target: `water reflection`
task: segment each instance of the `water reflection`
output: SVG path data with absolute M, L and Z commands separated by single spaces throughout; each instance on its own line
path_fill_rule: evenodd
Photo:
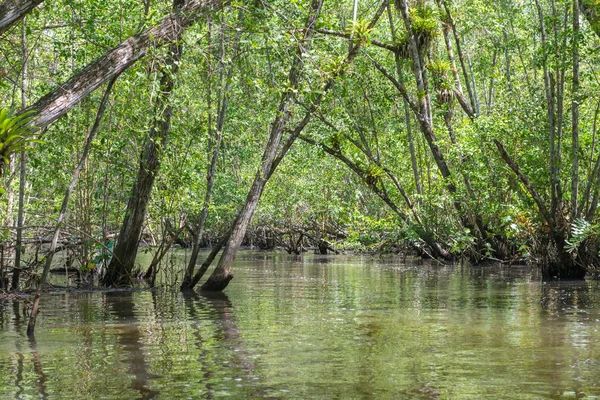
M 31 397 L 30 391 L 34 391 L 37 397 L 44 399 L 48 398 L 47 387 L 47 376 L 42 366 L 41 357 L 34 339 L 24 339 L 27 321 L 22 310 L 22 304 L 16 301 L 12 301 L 12 329 L 21 335 L 15 342 L 15 351 L 12 357 L 12 369 L 11 374 L 14 378 L 14 385 L 16 389 L 14 393 L 14 399 L 25 399 Z M 33 374 L 28 373 L 32 370 Z
M 265 393 L 271 390 L 267 388 L 256 389 L 254 385 L 259 378 L 254 375 L 255 364 L 251 354 L 245 349 L 241 332 L 236 322 L 235 311 L 231 301 L 225 293 L 203 293 L 185 292 L 183 296 L 188 317 L 194 324 L 194 331 L 195 343 L 200 354 L 200 363 L 206 390 L 203 397 L 212 400 L 219 389 L 215 384 L 215 366 L 209 361 L 214 355 L 206 344 L 207 339 L 203 337 L 201 326 L 209 320 L 217 323 L 212 336 L 220 341 L 230 352 L 233 360 L 225 360 L 224 364 L 229 365 L 236 371 L 235 376 L 227 379 L 234 382 L 236 388 L 240 388 L 246 397 L 277 398 L 272 396 L 266 397 Z
M 110 313 L 115 317 L 118 322 L 117 335 L 117 342 L 121 347 L 121 351 L 125 358 L 121 361 L 127 365 L 127 372 L 133 376 L 131 383 L 131 388 L 140 393 L 138 399 L 143 400 L 152 399 L 158 396 L 159 392 L 155 390 L 150 389 L 150 380 L 157 378 L 148 372 L 148 368 L 144 351 L 144 346 L 141 340 L 142 336 L 139 323 L 135 311 L 135 305 L 132 297 L 134 293 L 128 292 L 118 292 L 114 293 L 108 292 L 106 295 L 106 299 Z M 156 309 L 156 298 L 152 296 L 154 308 Z
M 224 296 L 183 295 L 172 290 L 104 293 L 68 293 L 48 295 L 36 344 L 26 341 L 25 322 L 19 303 L 0 303 L 0 398 L 96 398 L 100 392 L 104 398 L 172 399 L 179 398 L 350 398 L 373 399 L 398 398 L 434 399 L 492 398 L 555 399 L 600 396 L 600 323 L 600 290 L 596 284 L 541 284 L 534 270 L 523 268 L 421 265 L 405 265 L 397 258 L 386 258 L 273 254 L 243 251 L 235 266 L 236 276 Z
M 37 349 L 37 345 L 35 339 L 29 339 L 30 350 L 31 354 L 31 361 L 32 361 L 35 373 L 38 377 L 37 382 L 37 391 L 39 395 L 42 399 L 47 399 L 48 397 L 46 381 L 47 381 L 47 377 L 45 373 L 40 359 L 40 355 Z

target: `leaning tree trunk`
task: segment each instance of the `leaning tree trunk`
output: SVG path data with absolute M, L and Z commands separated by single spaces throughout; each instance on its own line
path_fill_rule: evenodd
M 133 187 L 117 242 L 113 252 L 113 256 L 105 274 L 101 281 L 104 286 L 125 286 L 131 284 L 131 275 L 135 262 L 140 237 L 147 208 L 156 176 L 160 168 L 160 155 L 166 145 L 172 114 L 172 106 L 169 101 L 174 85 L 174 76 L 177 72 L 182 51 L 182 47 L 179 41 L 183 32 L 181 29 L 176 43 L 171 45 L 169 49 L 169 55 L 165 63 L 160 82 L 160 92 L 157 96 L 154 109 L 155 118 L 148 137 L 145 141 L 140 159 L 141 159 L 136 182 Z M 176 10 L 181 8 L 183 0 L 173 0 L 173 6 Z
M 321 10 L 323 0 L 313 0 L 305 26 L 304 35 L 297 48 L 288 77 L 288 88 L 282 95 L 276 118 L 272 126 L 270 136 L 263 155 L 261 167 L 257 173 L 244 205 L 236 221 L 222 255 L 214 272 L 204 284 L 201 290 L 210 291 L 222 291 L 233 277 L 231 270 L 231 265 L 241 244 L 248 225 L 252 217 L 267 181 L 281 141 L 292 113 L 293 102 L 295 97 L 294 93 L 297 89 L 303 68 L 303 54 L 306 50 L 314 33 L 314 26 Z
M 181 9 L 175 11 L 163 19 L 157 25 L 129 38 L 90 64 L 78 73 L 26 109 L 33 110 L 37 115 L 32 119 L 31 125 L 41 128 L 50 124 L 66 113 L 81 101 L 86 96 L 104 83 L 118 75 L 146 55 L 149 49 L 170 43 L 178 39 L 185 28 L 192 24 L 200 15 L 219 9 L 228 4 L 228 0 L 187 0 Z
M 0 4 L 0 36 L 12 26 L 39 5 L 44 0 L 6 0 Z
M 347 56 L 338 71 L 331 76 L 321 89 L 319 94 L 310 107 L 301 122 L 294 128 L 286 141 L 278 152 L 279 145 L 292 114 L 292 103 L 296 100 L 294 92 L 297 91 L 300 75 L 303 68 L 303 54 L 307 52 L 307 48 L 314 33 L 314 27 L 322 6 L 322 0 L 313 0 L 304 31 L 304 36 L 298 46 L 297 51 L 288 76 L 288 89 L 284 92 L 278 109 L 277 116 L 272 126 L 271 134 L 263 155 L 261 168 L 257 173 L 244 205 L 232 229 L 231 235 L 215 270 L 200 289 L 204 291 L 221 291 L 226 288 L 233 277 L 231 266 L 245 234 L 248 225 L 251 219 L 267 182 L 296 139 L 307 124 L 328 91 L 332 88 L 335 81 L 353 60 L 366 40 L 358 38 L 357 43 L 351 46 Z M 387 5 L 387 0 L 384 0 L 367 28 L 372 29 Z

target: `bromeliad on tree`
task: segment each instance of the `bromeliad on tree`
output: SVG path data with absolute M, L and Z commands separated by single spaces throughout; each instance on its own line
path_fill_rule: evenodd
M 29 150 L 32 144 L 42 142 L 32 137 L 37 129 L 29 124 L 34 114 L 30 112 L 14 115 L 6 109 L 0 109 L 0 175 L 2 175 L 6 166 L 10 163 L 10 155 Z

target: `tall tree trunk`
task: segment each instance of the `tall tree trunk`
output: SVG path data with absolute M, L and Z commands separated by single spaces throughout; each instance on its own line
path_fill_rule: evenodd
M 508 34 L 505 26 L 502 30 L 503 33 L 504 45 L 505 71 L 505 75 L 507 83 L 508 90 L 512 92 L 511 71 L 511 58 L 509 50 L 509 43 Z
M 70 197 L 77 183 L 89 155 L 92 143 L 96 135 L 99 130 L 101 121 L 112 89 L 117 78 L 116 76 L 108 84 L 98 110 L 94 124 L 87 137 L 85 143 L 81 157 L 72 177 L 70 184 L 65 193 L 54 231 L 50 247 L 45 262 L 41 278 L 38 283 L 36 293 L 31 310 L 27 330 L 28 337 L 33 337 L 35 329 L 36 321 L 39 310 L 43 286 L 45 285 L 49 271 L 51 267 L 62 225 L 67 215 L 67 210 Z
M 544 82 L 547 106 L 547 116 L 549 135 L 550 159 L 550 165 L 549 165 L 551 185 L 551 213 L 555 214 L 557 206 L 558 179 L 556 155 L 556 151 L 555 147 L 556 143 L 555 114 L 555 105 L 554 86 L 552 77 L 548 69 L 547 63 L 546 44 L 547 40 L 543 12 L 539 0 L 536 0 L 536 5 L 540 25 L 542 46 L 544 50 L 543 62 L 544 78 Z
M 469 229 L 477 239 L 479 246 L 483 246 L 487 241 L 494 249 L 496 244 L 489 238 L 484 230 L 481 217 L 472 213 L 457 197 L 457 188 L 453 180 L 450 168 L 439 145 L 434 130 L 432 115 L 431 96 L 429 91 L 426 67 L 422 54 L 424 50 L 417 41 L 417 36 L 413 30 L 407 0 L 397 0 L 397 5 L 401 14 L 405 27 L 408 33 L 410 52 L 410 57 L 412 61 L 412 68 L 417 90 L 419 94 L 417 101 L 411 99 L 404 84 L 395 80 L 382 66 L 373 61 L 374 65 L 393 83 L 400 92 L 405 100 L 409 103 L 415 115 L 422 133 L 426 140 L 438 169 L 445 181 L 446 187 L 452 197 L 454 207 L 457 211 L 463 226 Z M 459 101 L 471 119 L 477 116 L 472 105 L 467 104 L 463 96 L 458 90 L 453 90 Z M 466 73 L 464 81 L 469 82 L 469 77 Z M 446 6 L 446 11 L 449 16 L 449 11 Z
M 22 243 L 22 237 L 24 221 L 24 200 L 25 190 L 26 168 L 26 158 L 27 156 L 25 152 L 21 152 L 20 157 L 20 173 L 19 192 L 18 205 L 17 228 L 15 262 L 12 279 L 11 290 L 18 290 L 20 277 L 21 265 Z M 28 57 L 26 30 L 26 21 L 24 20 L 21 33 L 21 38 L 23 65 L 21 79 L 21 108 L 25 109 L 27 101 L 27 91 Z
M 498 49 L 496 48 L 495 47 L 494 51 L 491 71 L 490 75 L 490 82 L 488 95 L 486 103 L 486 114 L 489 114 L 491 108 L 493 103 L 494 85 L 494 71 L 496 66 Z
M 26 153 L 22 152 L 20 155 L 20 181 L 19 185 L 18 208 L 17 224 L 16 245 L 14 265 L 11 286 L 11 290 L 18 290 L 19 286 L 21 265 L 22 243 L 22 236 L 24 221 L 24 202 L 25 190 L 26 168 Z
M 155 100 L 153 125 L 143 146 L 136 182 L 133 187 L 117 242 L 113 252 L 113 256 L 104 276 L 101 281 L 104 286 L 125 286 L 131 284 L 131 273 L 134 267 L 141 233 L 155 178 L 160 168 L 160 155 L 165 148 L 170 127 L 172 113 L 171 94 L 175 83 L 174 79 L 178 69 L 182 51 L 180 40 L 183 30 L 178 30 L 179 35 L 169 47 L 169 54 L 162 69 L 162 75 L 160 81 L 160 91 Z M 173 7 L 175 11 L 181 9 L 184 0 L 173 0 Z
M 463 74 L 468 95 L 470 100 L 470 104 L 473 111 L 476 115 L 479 115 L 479 112 L 473 88 L 472 87 L 471 82 L 466 66 L 463 53 L 460 39 L 456 24 L 446 0 L 442 0 L 443 6 L 446 12 L 446 16 L 451 29 L 455 40 L 456 48 L 457 53 Z
M 578 106 L 579 98 L 579 54 L 578 50 L 579 36 L 579 0 L 573 0 L 573 67 L 572 90 L 572 160 L 571 183 L 571 211 L 572 219 L 578 218 L 578 196 L 579 174 L 579 157 L 578 153 L 579 145 L 579 110 Z
M 406 98 L 403 98 L 404 112 L 404 116 L 408 139 L 409 146 L 409 150 L 411 157 L 411 164 L 415 182 L 415 186 L 418 196 L 423 194 L 420 175 L 415 150 L 414 139 L 412 134 L 412 130 L 410 114 L 410 106 Z M 387 5 L 387 14 L 390 25 L 390 29 L 392 34 L 392 38 L 393 42 L 396 42 L 396 31 L 390 4 Z M 402 69 L 400 57 L 396 51 L 394 54 L 397 78 L 401 80 L 402 74 Z M 460 81 L 457 82 L 460 88 Z
M 257 173 L 244 205 L 236 221 L 223 253 L 215 270 L 208 280 L 201 288 L 207 291 L 222 291 L 233 277 L 230 268 L 261 196 L 279 147 L 281 141 L 288 122 L 291 117 L 294 97 L 294 92 L 298 87 L 304 64 L 302 54 L 306 52 L 314 32 L 313 28 L 321 11 L 322 0 L 313 0 L 311 6 L 305 27 L 304 35 L 297 48 L 288 77 L 288 88 L 282 95 L 275 120 L 272 126 L 270 136 L 263 155 L 261 167 Z
M 45 0 L 6 0 L 0 4 L 0 36 L 14 24 L 25 17 L 30 12 L 41 3 Z

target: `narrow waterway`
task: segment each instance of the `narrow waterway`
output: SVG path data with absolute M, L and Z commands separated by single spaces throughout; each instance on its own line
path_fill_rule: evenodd
M 600 398 L 600 289 L 596 283 L 541 284 L 535 271 L 529 268 L 469 267 L 403 263 L 401 258 L 358 257 L 305 255 L 299 258 L 282 253 L 243 251 L 234 266 L 236 276 L 222 297 L 184 296 L 175 289 L 129 292 L 57 293 L 44 296 L 35 343 L 28 340 L 20 303 L 0 302 L 0 399 L 16 398 L 85 399 L 273 398 L 316 399 L 555 399 Z M 177 284 L 172 276 L 167 283 Z

